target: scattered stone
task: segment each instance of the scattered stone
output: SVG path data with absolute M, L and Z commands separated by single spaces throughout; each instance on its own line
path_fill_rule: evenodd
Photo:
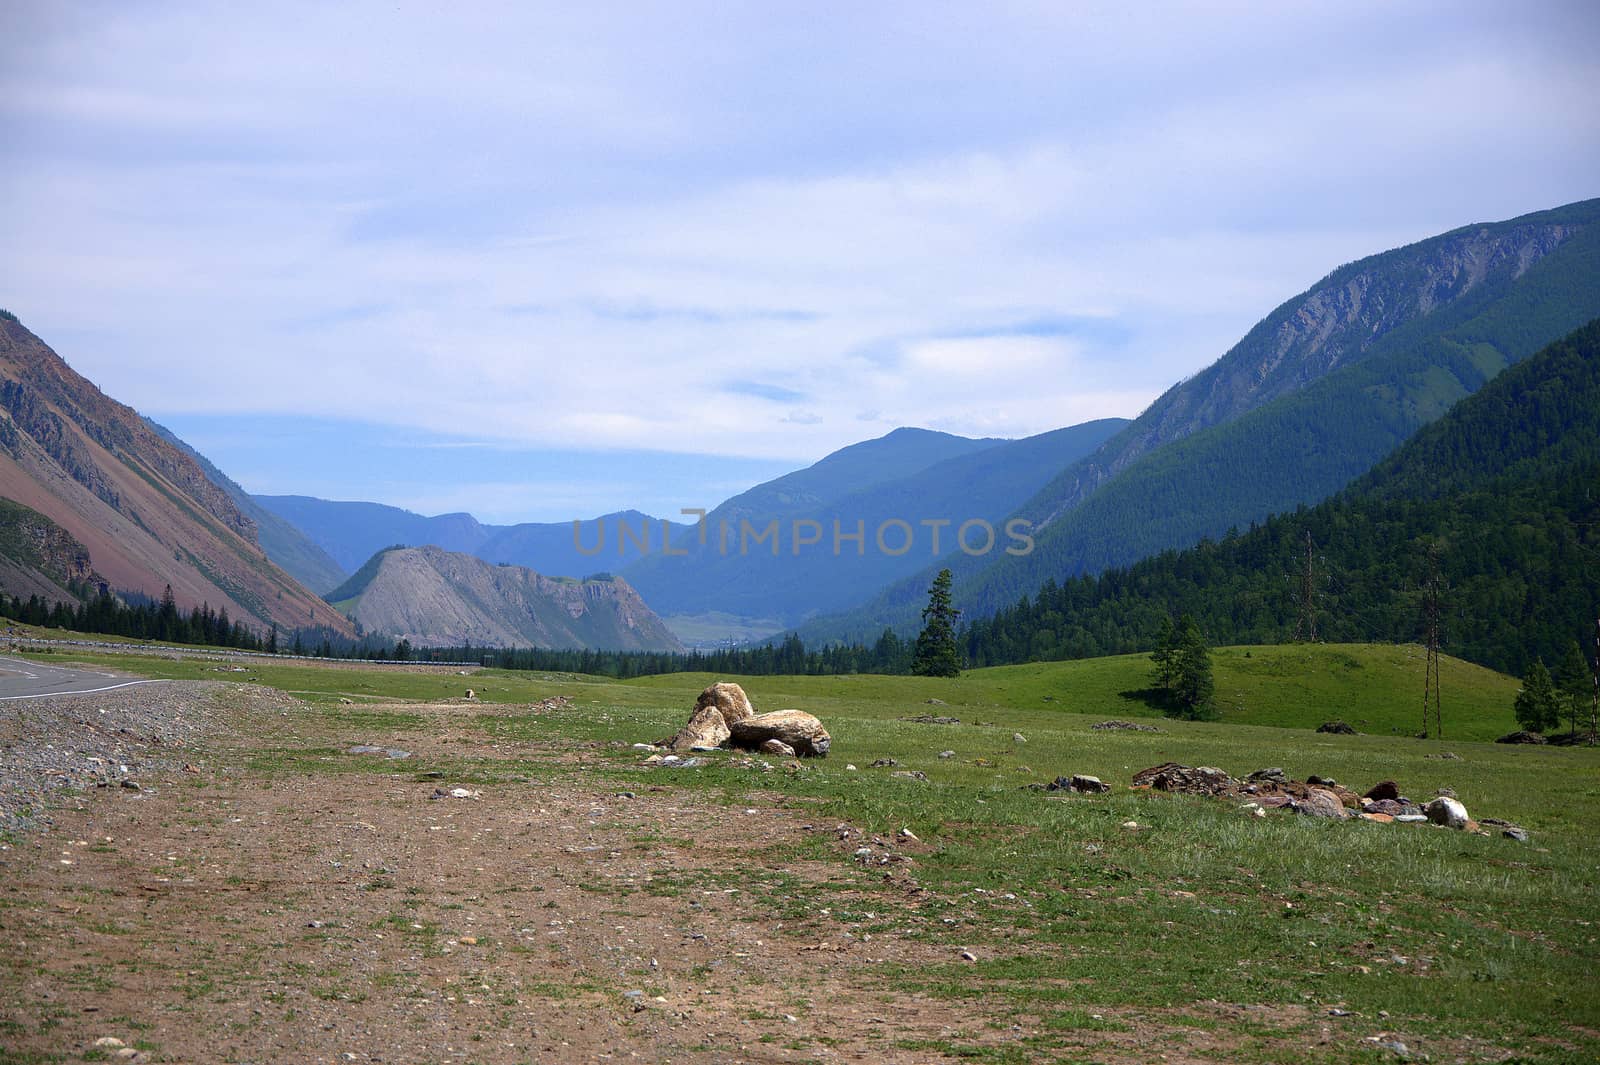
M 1107 793 L 1111 790 L 1109 786 L 1096 777 L 1092 776 L 1075 774 L 1070 777 L 1059 776 L 1045 787 L 1047 791 L 1070 791 L 1082 794 L 1098 794 Z
M 818 718 L 803 711 L 790 709 L 749 716 L 730 723 L 731 743 L 754 750 L 770 739 L 778 739 L 793 749 L 797 755 L 825 757 L 831 745 L 831 738 Z
M 477 937 L 468 935 L 459 937 L 459 941 L 462 945 L 473 946 L 477 945 L 479 941 Z
M 917 723 L 948 725 L 960 724 L 960 720 L 954 717 L 921 714 L 902 719 L 910 722 Z
M 1322 733 L 1344 735 L 1354 735 L 1358 734 L 1354 728 L 1342 720 L 1333 720 L 1324 723 L 1317 728 L 1315 732 Z
M 1025 736 L 1019 732 L 1014 732 L 1012 739 L 1014 743 L 1025 744 L 1027 741 Z
M 358 755 L 373 754 L 381 754 L 392 760 L 398 760 L 411 757 L 411 752 L 399 749 L 362 744 L 348 748 L 346 753 Z
M 939 752 L 938 757 L 941 759 L 949 759 L 955 757 L 956 752 L 952 750 L 947 750 Z
M 1421 823 L 1430 820 L 1425 814 L 1418 813 L 1416 814 L 1406 814 L 1394 815 L 1394 821 L 1397 823 Z
M 1451 787 L 1443 786 L 1436 789 L 1436 795 L 1441 797 L 1452 798 L 1457 798 L 1456 792 Z
M 928 778 L 924 772 L 915 770 L 899 770 L 892 774 L 893 777 L 922 781 L 926 781 Z
M 905 840 L 915 842 L 920 842 L 919 838 L 908 828 L 903 827 L 899 832 L 899 837 Z
M 437 800 L 447 798 L 466 799 L 481 799 L 481 792 L 461 787 L 449 789 L 435 788 L 429 799 Z
M 1255 818 L 1264 818 L 1266 815 L 1266 811 L 1258 802 L 1248 802 L 1239 808 L 1244 812 Z
M 1338 785 L 1336 780 L 1332 778 L 1325 778 L 1316 774 L 1311 774 L 1306 779 L 1305 783 L 1310 786 L 1329 788 L 1336 788 Z
M 1543 745 L 1547 743 L 1546 737 L 1539 733 L 1526 730 L 1519 730 L 1498 738 L 1495 742 L 1503 744 L 1520 744 Z
M 1520 842 L 1528 842 L 1529 836 L 1525 829 L 1515 826 L 1508 826 L 1503 829 L 1501 834 L 1505 838 Z
M 1375 785 L 1364 794 L 1364 798 L 1376 801 L 1399 801 L 1400 793 L 1397 783 L 1391 780 L 1386 780 Z
M 846 771 L 857 771 L 857 766 L 852 763 L 847 763 L 845 767 Z
M 1374 1036 L 1368 1037 L 1366 1041 L 1376 1044 L 1379 1048 L 1388 1050 L 1394 1053 L 1399 1057 L 1403 1059 L 1410 1057 L 1410 1050 L 1404 1043 L 1396 1039 L 1384 1039 Z
M 796 750 L 788 744 L 778 739 L 770 739 L 760 744 L 759 751 L 781 757 L 796 757 Z
M 947 705 L 946 701 L 936 698 L 930 698 L 926 700 L 926 704 L 940 706 Z
M 1468 814 L 1464 806 L 1453 797 L 1441 796 L 1428 803 L 1423 809 L 1426 819 L 1432 823 L 1456 829 L 1465 829 L 1469 820 Z
M 1091 730 L 1120 730 L 1159 733 L 1165 731 L 1155 726 L 1120 720 L 1108 720 L 1091 726 Z
M 1138 822 L 1131 820 L 1121 823 L 1121 827 L 1128 830 L 1137 831 L 1142 827 Z
M 969 950 L 964 950 L 960 952 L 960 957 L 964 962 L 973 963 L 977 962 L 977 956 Z
M 1460 755 L 1453 752 L 1446 751 L 1435 754 L 1429 754 L 1425 756 L 1430 759 L 1443 760 L 1462 760 Z
M 869 766 L 871 768 L 889 768 L 899 765 L 898 761 L 893 758 L 881 758 L 873 761 Z
M 1371 812 L 1363 812 L 1358 816 L 1363 820 L 1378 823 L 1392 823 L 1396 818 L 1392 815 L 1383 813 Z
M 118 1038 L 109 1036 L 103 1036 L 96 1039 L 93 1044 L 94 1047 L 104 1049 L 117 1049 L 125 1046 L 124 1041 Z
M 1289 805 L 1295 812 L 1303 815 L 1341 820 L 1349 816 L 1338 795 L 1328 789 L 1320 787 L 1310 787 L 1305 797 L 1294 801 Z
M 1249 774 L 1246 780 L 1251 783 L 1270 783 L 1283 784 L 1287 779 L 1284 770 L 1278 767 L 1272 767 L 1257 770 Z

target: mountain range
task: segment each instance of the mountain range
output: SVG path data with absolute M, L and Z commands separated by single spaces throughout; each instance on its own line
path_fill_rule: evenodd
M 1600 313 L 1600 199 L 1493 223 L 1468 226 L 1342 266 L 1265 317 L 1213 365 L 1170 389 L 1135 420 L 1105 419 L 1016 440 L 976 439 L 911 427 L 853 445 L 724 501 L 698 521 L 665 521 L 630 509 L 579 522 L 487 525 L 464 513 L 426 517 L 391 506 L 288 495 L 253 497 L 171 433 L 104 396 L 8 314 L 0 322 L 0 498 L 0 587 L 50 590 L 95 583 L 150 597 L 170 583 L 181 604 L 213 603 L 261 623 L 353 633 L 346 611 L 367 629 L 428 642 L 584 640 L 612 649 L 674 647 L 664 624 L 700 639 L 727 630 L 775 632 L 796 627 L 809 641 L 872 640 L 887 626 L 911 633 L 934 572 L 953 569 L 957 602 L 970 622 L 1029 608 L 1029 598 L 1199 542 L 1236 539 L 1236 530 L 1326 499 L 1380 464 L 1409 438 L 1530 355 Z M 556 622 L 588 598 L 608 604 L 608 620 Z M 1115 643 L 1115 633 L 1080 630 L 1078 643 Z

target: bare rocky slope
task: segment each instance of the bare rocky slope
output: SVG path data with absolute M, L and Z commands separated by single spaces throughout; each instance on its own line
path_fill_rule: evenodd
M 103 394 L 13 316 L 0 313 L 0 494 L 49 518 L 87 550 L 93 568 L 113 590 L 159 597 L 169 584 L 180 607 L 188 609 L 207 603 L 263 628 L 274 623 L 285 630 L 322 626 L 344 635 L 354 635 L 348 622 L 268 559 L 259 544 L 256 525 L 190 456 L 152 430 L 137 412 Z
M 401 637 L 421 646 L 460 646 L 568 648 L 680 652 L 684 648 L 626 581 L 609 575 L 578 579 L 545 576 L 520 566 L 488 563 L 473 556 L 427 547 L 387 549 L 374 556 L 344 585 L 328 594 L 330 600 L 368 631 Z

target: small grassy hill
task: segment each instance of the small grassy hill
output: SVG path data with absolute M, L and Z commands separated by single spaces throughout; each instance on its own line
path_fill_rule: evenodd
M 690 691 L 718 679 L 738 679 L 761 709 L 794 706 L 894 717 L 925 713 L 984 718 L 991 711 L 1005 709 L 1008 720 L 1033 720 L 1042 724 L 1063 713 L 1121 717 L 1161 717 L 1161 710 L 1147 698 L 1152 664 L 1145 654 L 995 667 L 968 671 L 956 679 L 875 676 L 722 678 L 706 674 L 672 674 L 630 681 L 629 686 Z M 1220 723 L 1312 729 L 1329 720 L 1342 719 L 1363 733 L 1410 736 L 1421 730 L 1424 652 L 1415 645 L 1317 644 L 1218 648 L 1212 652 Z M 1516 728 L 1511 708 L 1520 683 L 1515 679 L 1451 657 L 1441 658 L 1445 738 L 1490 741 Z M 927 702 L 942 699 L 946 709 Z

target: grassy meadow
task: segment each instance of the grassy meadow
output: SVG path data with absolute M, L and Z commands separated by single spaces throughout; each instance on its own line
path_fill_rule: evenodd
M 1094 1008 L 1133 1008 L 1225 1039 L 1231 1061 L 1395 1061 L 1394 1042 L 1433 1060 L 1591 1061 L 1600 1059 L 1600 995 L 1595 988 L 1600 892 L 1600 750 L 1485 743 L 1510 729 L 1516 680 L 1451 659 L 1443 669 L 1445 742 L 1419 740 L 1422 653 L 1414 647 L 1317 645 L 1220 649 L 1214 652 L 1220 721 L 1196 724 L 1159 718 L 1144 699 L 1150 663 L 1140 656 L 974 670 L 955 680 L 875 676 L 734 678 L 673 674 L 625 682 L 562 674 L 349 669 L 244 659 L 245 674 L 210 659 L 50 654 L 50 660 L 86 659 L 152 676 L 257 681 L 308 699 L 305 725 L 252 752 L 251 771 L 269 774 L 431 773 L 476 786 L 499 786 L 582 772 L 599 787 L 701 789 L 735 804 L 773 795 L 831 827 L 837 821 L 889 837 L 907 828 L 923 842 L 913 873 L 925 891 L 911 921 L 888 904 L 903 888 L 852 862 L 825 832 L 793 855 L 835 861 L 848 891 L 783 875 L 784 854 L 765 852 L 718 880 L 744 892 L 755 912 L 822 912 L 852 934 L 896 933 L 975 952 L 977 961 L 882 969 L 886 987 L 982 1002 L 996 1026 L 1026 1017 L 1034 1034 L 1008 1045 L 960 1031 L 924 1049 L 965 1059 L 1017 1062 L 1082 1060 L 1096 1030 L 1119 1024 Z M 1272 765 L 1299 779 L 1315 772 L 1361 791 L 1387 778 L 1416 800 L 1452 787 L 1473 816 L 1511 820 L 1531 832 L 1530 843 L 1422 826 L 1320 821 L 1281 813 L 1255 820 L 1230 802 L 1129 790 L 1133 772 L 1166 760 L 1218 766 L 1237 776 Z M 795 706 L 820 715 L 834 736 L 832 756 L 765 771 L 719 751 L 699 769 L 649 768 L 631 744 L 665 737 L 686 717 L 696 693 L 715 678 L 740 680 L 759 710 Z M 470 684 L 481 703 L 461 703 L 448 721 L 527 756 L 476 758 L 469 750 L 401 762 L 345 757 L 347 743 L 395 743 L 440 725 L 403 704 L 459 699 Z M 1109 796 L 1059 796 L 1027 788 L 1070 772 L 1096 775 L 1114 787 Z M 1107 718 L 1138 720 L 1160 732 L 1094 730 Z M 1339 737 L 1309 730 L 1340 717 L 1365 734 Z M 1210 1001 L 1241 1005 L 1231 1020 L 1192 1009 Z M 561 694 L 572 706 L 535 712 L 522 706 Z M 955 716 L 958 725 L 917 722 L 915 715 Z

